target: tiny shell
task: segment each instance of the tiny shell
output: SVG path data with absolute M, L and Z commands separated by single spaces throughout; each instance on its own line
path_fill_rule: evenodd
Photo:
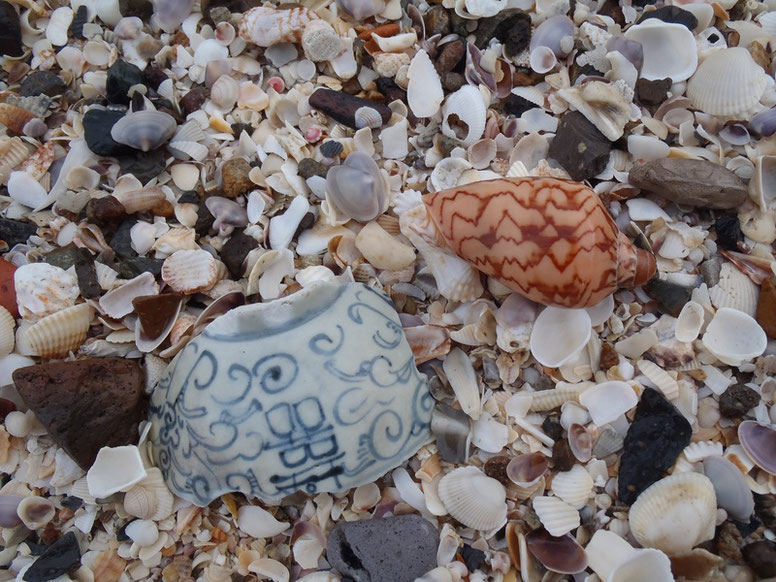
M 7 186 L 9 196 L 18 203 L 32 208 L 36 208 L 44 204 L 49 196 L 46 190 L 34 176 L 27 172 L 21 171 L 14 171 L 10 173 Z
M 68 36 L 68 29 L 73 19 L 74 11 L 69 7 L 60 7 L 53 11 L 50 16 L 46 29 L 46 38 L 50 41 L 53 46 L 63 46 L 67 44 Z
M 548 367 L 559 367 L 569 361 L 580 352 L 589 341 L 592 331 L 591 321 L 587 312 L 582 309 L 567 309 L 549 306 L 545 308 L 539 315 L 533 325 L 530 338 L 530 352 L 539 363 Z
M 87 473 L 86 478 L 89 490 L 89 494 L 96 498 L 104 498 L 123 490 L 127 490 L 147 476 L 139 450 L 135 445 L 114 447 L 101 447 L 93 464 Z
M 621 381 L 609 381 L 597 385 L 581 393 L 578 401 L 587 408 L 595 424 L 600 427 L 614 421 L 638 404 L 638 397 L 629 384 Z
M 545 529 L 553 536 L 558 537 L 564 535 L 580 526 L 580 519 L 579 512 L 570 505 L 566 503 L 557 497 L 540 496 L 533 498 L 532 503 L 534 510 Z
M 51 500 L 37 496 L 29 496 L 22 499 L 17 508 L 17 514 L 26 527 L 31 530 L 35 530 L 44 526 L 52 520 L 56 513 L 56 509 Z
M 491 531 L 501 527 L 506 521 L 506 491 L 503 485 L 496 480 L 487 476 L 478 468 L 471 466 L 457 468 L 447 474 L 440 480 L 438 488 L 439 497 L 451 516 L 466 526 L 481 531 Z
M 286 42 L 300 43 L 302 39 L 302 35 L 307 24 L 314 20 L 318 20 L 319 16 L 314 11 L 304 8 L 294 8 L 286 10 L 275 9 L 270 7 L 257 7 L 249 10 L 243 14 L 239 29 L 240 37 L 259 46 L 267 47 Z
M 263 508 L 253 505 L 244 505 L 238 509 L 237 518 L 237 523 L 240 530 L 255 538 L 269 538 L 279 534 L 291 527 L 289 523 L 279 521 L 271 514 Z
M 7 103 L 0 103 L 0 123 L 12 131 L 17 134 L 23 134 L 24 126 L 36 116 L 25 109 L 21 107 Z
M 549 459 L 541 453 L 536 452 L 519 455 L 511 459 L 507 466 L 506 471 L 508 478 L 517 485 L 524 488 L 528 488 L 539 482 L 546 472 L 549 466 Z
M 767 336 L 757 321 L 745 313 L 731 308 L 723 307 L 717 311 L 707 328 L 701 340 L 704 346 L 722 362 L 732 366 L 740 366 L 742 362 L 750 360 L 762 354 L 767 346 Z
M 551 485 L 551 491 L 558 497 L 576 509 L 581 509 L 587 502 L 593 492 L 594 484 L 593 479 L 585 468 L 581 464 L 576 464 L 568 471 L 556 473 L 553 477 Z
M 355 242 L 356 247 L 376 269 L 399 270 L 412 264 L 415 259 L 415 253 L 412 247 L 408 246 L 389 234 L 376 222 L 370 222 L 360 230 Z
M 649 19 L 639 24 L 631 26 L 625 33 L 625 39 L 636 41 L 642 44 L 644 55 L 644 61 L 641 71 L 641 77 L 650 80 L 661 79 L 669 76 L 675 84 L 691 77 L 698 67 L 697 52 L 694 35 L 683 25 L 675 23 L 664 22 L 658 19 Z
M 137 190 L 121 191 L 116 191 L 113 195 L 122 205 L 128 214 L 132 214 L 140 212 L 145 212 L 160 213 L 164 211 L 167 200 L 163 190 L 158 186 L 149 186 L 149 187 Z
M 776 431 L 773 427 L 750 420 L 746 420 L 739 425 L 738 430 L 739 441 L 747 454 L 757 466 L 772 475 L 776 475 Z
M 409 108 L 417 118 L 431 117 L 437 113 L 444 99 L 444 93 L 439 76 L 431 60 L 425 50 L 421 49 L 411 61 L 407 75 L 409 82 L 407 89 L 407 97 Z
M 466 148 L 481 138 L 485 129 L 487 111 L 479 90 L 475 87 L 466 85 L 447 97 L 442 109 L 443 120 L 442 125 L 442 131 L 446 136 L 460 140 Z
M 707 477 L 698 473 L 687 472 L 674 474 L 659 480 L 641 493 L 631 507 L 629 514 L 629 524 L 635 539 L 645 547 L 651 547 L 659 549 L 670 555 L 688 552 L 698 544 L 714 537 L 717 503 L 713 484 Z
M 169 285 L 174 291 L 188 295 L 196 293 L 210 288 L 217 282 L 219 273 L 218 264 L 214 257 L 208 252 L 204 250 L 180 250 L 175 252 L 164 261 L 161 274 L 163 281 Z
M 145 152 L 158 148 L 169 140 L 178 128 L 174 117 L 164 112 L 151 110 L 130 112 L 114 124 L 111 130 L 111 137 L 117 142 Z
M 26 333 L 26 339 L 34 354 L 42 357 L 51 358 L 63 357 L 80 347 L 86 337 L 92 317 L 92 307 L 88 304 L 84 303 L 75 306 L 69 307 L 43 318 L 29 328 Z
M 575 458 L 581 462 L 586 462 L 590 460 L 593 450 L 593 441 L 592 436 L 583 424 L 573 423 L 568 427 L 568 440 L 571 451 Z
M 143 519 L 149 519 L 157 521 L 167 518 L 172 512 L 174 501 L 174 497 L 166 486 L 160 469 L 154 467 L 147 470 L 147 476 L 128 490 L 125 495 L 123 503 L 125 511 L 130 515 Z
M 481 408 L 478 381 L 471 360 L 468 355 L 459 348 L 454 348 L 446 357 L 443 363 L 443 369 L 448 381 L 452 387 L 461 408 L 467 415 L 476 420 L 479 416 Z
M 697 339 L 704 322 L 705 312 L 702 305 L 694 301 L 689 301 L 682 309 L 677 319 L 675 334 L 676 339 L 682 342 L 691 342 Z
M 668 400 L 674 400 L 678 398 L 679 394 L 679 386 L 676 380 L 669 375 L 668 373 L 653 362 L 646 360 L 638 360 L 637 365 L 640 370 L 663 394 Z
M 560 96 L 593 123 L 604 136 L 611 141 L 615 141 L 623 135 L 625 126 L 630 118 L 630 103 L 615 85 L 598 81 L 591 81 L 586 83 L 558 91 Z
M 240 89 L 236 80 L 232 77 L 228 75 L 221 75 L 215 82 L 211 88 L 210 96 L 213 103 L 224 110 L 231 110 L 237 102 L 240 95 Z
M 450 350 L 451 344 L 450 335 L 447 329 L 443 327 L 434 325 L 422 325 L 404 329 L 404 334 L 414 355 L 416 364 L 418 365 L 427 361 L 445 356 Z

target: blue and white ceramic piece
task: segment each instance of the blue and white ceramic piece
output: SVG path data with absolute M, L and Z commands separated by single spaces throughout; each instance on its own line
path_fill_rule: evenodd
M 433 405 L 426 380 L 416 369 L 412 353 L 389 297 L 360 283 L 345 284 L 319 283 L 280 300 L 239 307 L 216 319 L 175 358 L 152 395 L 150 411 L 152 451 L 172 493 L 203 507 L 225 492 L 237 491 L 272 502 L 298 490 L 310 493 L 340 491 L 373 481 L 405 461 L 430 439 L 429 424 Z

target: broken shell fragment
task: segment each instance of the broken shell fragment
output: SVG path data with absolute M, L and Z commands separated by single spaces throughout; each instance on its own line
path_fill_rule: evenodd
M 698 67 L 697 49 L 694 36 L 685 25 L 654 19 L 648 19 L 639 24 L 631 26 L 624 34 L 625 38 L 629 40 L 640 42 L 643 48 L 643 65 L 640 73 L 641 77 L 650 80 L 662 79 L 668 77 L 675 83 L 683 81 L 691 77 Z
M 639 400 L 637 395 L 628 383 L 620 381 L 609 381 L 597 385 L 581 393 L 578 401 L 587 408 L 595 424 L 600 427 L 614 421 L 637 405 Z
M 330 168 L 326 176 L 328 199 L 340 210 L 351 218 L 364 222 L 370 221 L 374 219 L 385 211 L 388 203 L 386 187 L 379 169 L 372 157 L 359 151 L 350 154 L 342 165 Z
M 588 313 L 582 309 L 565 309 L 551 306 L 545 308 L 536 319 L 531 330 L 530 343 L 530 351 L 534 358 L 541 364 L 553 368 L 561 366 L 575 357 L 587 344 L 592 333 L 592 327 Z
M 577 510 L 557 497 L 543 496 L 533 497 L 532 504 L 534 509 L 540 521 L 547 531 L 553 536 L 558 537 L 569 533 L 580 525 L 580 516 Z
M 592 493 L 594 488 L 594 483 L 592 478 L 586 469 L 581 464 L 576 464 L 568 471 L 557 472 L 553 477 L 551 485 L 551 489 L 554 495 L 555 495 L 576 509 L 581 509 L 586 504 Z
M 123 490 L 127 490 L 147 476 L 138 447 L 132 445 L 114 447 L 101 447 L 93 464 L 88 471 L 86 477 L 90 495 L 96 498 L 104 498 Z
M 758 467 L 772 475 L 776 475 L 776 431 L 773 427 L 755 421 L 747 420 L 739 424 L 738 431 L 739 441 L 746 452 Z
M 444 99 L 444 93 L 439 76 L 433 64 L 426 51 L 421 49 L 413 58 L 408 69 L 407 76 L 409 81 L 407 89 L 407 97 L 409 108 L 416 117 L 421 118 L 431 117 L 437 113 Z
M 487 476 L 478 468 L 471 466 L 457 468 L 444 476 L 439 483 L 438 490 L 440 499 L 451 516 L 466 526 L 481 531 L 490 531 L 500 528 L 506 521 L 506 491 L 503 485 L 496 480 Z
M 138 150 L 145 152 L 158 148 L 169 140 L 173 135 L 178 127 L 174 117 L 164 112 L 151 110 L 144 110 L 129 113 L 117 121 L 111 129 L 111 136 L 115 142 L 126 145 Z
M 26 332 L 26 339 L 34 355 L 49 358 L 65 357 L 70 351 L 76 351 L 83 343 L 86 337 L 92 317 L 93 309 L 89 304 L 85 303 L 69 307 L 43 318 L 29 328 Z
M 415 253 L 413 248 L 403 243 L 389 234 L 376 222 L 370 222 L 360 230 L 355 241 L 356 248 L 360 251 L 371 265 L 378 269 L 393 270 L 399 270 L 412 264 L 415 259 Z
M 167 258 L 162 266 L 161 274 L 163 281 L 169 285 L 175 292 L 190 295 L 210 288 L 217 282 L 219 274 L 218 261 L 206 250 L 180 250 L 175 252 Z
M 630 102 L 615 85 L 599 81 L 592 81 L 558 91 L 558 95 L 583 114 L 609 141 L 616 141 L 623 135 L 625 126 L 630 118 Z
M 26 527 L 31 530 L 35 530 L 44 526 L 52 520 L 56 513 L 56 508 L 50 499 L 32 495 L 22 499 L 17 508 L 17 514 Z
M 466 85 L 447 97 L 442 109 L 443 120 L 442 125 L 442 132 L 448 137 L 460 140 L 466 148 L 471 145 L 482 137 L 486 124 L 486 117 L 487 111 L 479 90 L 474 86 Z
M 682 342 L 693 342 L 699 335 L 704 322 L 705 314 L 703 306 L 694 301 L 689 301 L 682 309 L 677 319 L 675 334 L 676 339 Z
M 709 324 L 701 340 L 704 346 L 722 362 L 732 366 L 739 366 L 744 362 L 761 355 L 767 347 L 767 336 L 755 319 L 745 313 L 735 309 L 724 307 L 718 310 Z

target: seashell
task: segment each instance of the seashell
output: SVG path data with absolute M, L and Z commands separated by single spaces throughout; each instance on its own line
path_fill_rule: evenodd
M 658 19 L 648 19 L 639 24 L 630 26 L 623 36 L 628 40 L 640 42 L 642 46 L 644 62 L 640 72 L 641 77 L 650 80 L 661 79 L 669 76 L 675 84 L 691 77 L 698 67 L 697 49 L 694 35 L 685 26 L 675 23 L 664 22 Z
M 624 443 L 623 437 L 616 431 L 607 425 L 600 432 L 593 449 L 592 454 L 598 458 L 604 458 L 621 450 L 622 450 Z
M 7 103 L 0 103 L 0 123 L 13 132 L 22 135 L 25 125 L 36 117 L 34 114 L 21 107 Z
M 0 496 L 0 527 L 7 528 L 12 528 L 21 524 L 21 521 L 16 510 L 24 497 L 20 495 L 16 495 L 8 493 L 2 493 Z
M 494 479 L 487 476 L 478 468 L 472 466 L 458 467 L 440 479 L 438 486 L 439 498 L 452 517 L 467 527 L 481 531 L 491 531 L 501 528 L 506 522 L 507 505 L 506 500 L 506 491 L 501 483 Z
M 594 423 L 598 426 L 602 426 L 616 420 L 626 412 L 630 410 L 638 404 L 638 397 L 632 388 L 628 383 L 620 381 L 609 381 L 597 385 L 581 393 L 578 401 L 587 408 Z
M 196 189 L 196 187 L 200 180 L 200 169 L 196 166 L 192 164 L 187 164 L 179 163 L 168 168 L 175 185 L 183 191 L 192 191 Z
M 223 197 L 213 196 L 205 199 L 205 205 L 215 219 L 213 226 L 214 229 L 220 229 L 224 226 L 242 227 L 248 225 L 248 217 L 246 209 L 238 203 Z
M 427 361 L 445 356 L 450 350 L 450 335 L 447 329 L 443 327 L 434 325 L 423 325 L 404 329 L 404 333 L 412 351 L 417 365 Z
M 707 477 L 698 473 L 686 472 L 671 475 L 656 482 L 642 492 L 631 507 L 629 514 L 629 523 L 632 534 L 642 546 L 656 548 L 671 556 L 688 552 L 699 543 L 714 538 L 717 503 L 713 485 Z
M 462 87 L 447 97 L 442 108 L 442 133 L 448 137 L 458 139 L 466 148 L 476 142 L 483 134 L 486 124 L 486 108 L 479 90 L 475 87 L 467 85 Z
M 354 124 L 357 129 L 368 128 L 378 128 L 382 126 L 383 122 L 381 114 L 374 108 L 367 106 L 361 106 L 354 113 Z
M 765 155 L 756 157 L 754 167 L 754 173 L 749 183 L 749 193 L 750 197 L 758 206 L 760 210 L 765 212 L 773 209 L 774 203 L 776 200 L 776 156 L 772 155 Z
M 540 452 L 523 454 L 519 455 L 511 459 L 506 468 L 506 473 L 511 482 L 519 486 L 525 488 L 529 488 L 537 484 L 546 473 L 549 466 L 549 459 Z
M 561 366 L 576 356 L 587 344 L 593 331 L 588 313 L 582 309 L 567 309 L 550 306 L 544 309 L 535 320 L 530 337 L 530 347 L 531 355 L 542 365 L 553 368 Z
M 592 493 L 594 488 L 594 483 L 592 478 L 586 469 L 581 464 L 576 464 L 568 471 L 556 473 L 553 477 L 551 485 L 551 491 L 558 497 L 576 509 L 581 509 L 586 504 Z
M 175 132 L 177 125 L 174 117 L 161 111 L 145 110 L 130 112 L 114 124 L 111 130 L 111 136 L 115 142 L 146 152 L 158 148 L 169 140 Z
M 288 42 L 295 43 L 301 43 L 302 35 L 307 24 L 320 18 L 317 13 L 306 8 L 294 8 L 285 10 L 259 6 L 251 9 L 243 13 L 239 29 L 239 36 L 245 40 L 262 47 L 269 47 L 274 45 Z
M 344 45 L 342 40 L 331 24 L 321 19 L 313 20 L 306 24 L 302 34 L 301 43 L 306 58 L 314 62 L 328 61 L 334 58 L 343 51 Z
M 580 394 L 591 386 L 591 383 L 584 383 L 574 384 L 559 383 L 554 389 L 544 390 L 538 392 L 532 393 L 532 400 L 530 408 L 530 412 L 540 412 L 554 409 L 560 407 L 567 402 L 578 402 Z
M 683 342 L 692 342 L 697 338 L 704 323 L 705 317 L 705 311 L 702 305 L 694 301 L 689 301 L 682 309 L 677 319 L 675 334 L 676 339 Z
M 180 250 L 167 257 L 162 265 L 161 276 L 163 281 L 176 292 L 189 295 L 203 291 L 212 287 L 217 282 L 219 273 L 218 262 L 207 250 Z
M 472 362 L 468 355 L 459 348 L 454 348 L 447 355 L 443 363 L 443 369 L 462 411 L 475 420 L 479 418 L 481 407 L 479 386 Z
M 138 447 L 132 445 L 115 447 L 102 447 L 97 454 L 93 464 L 88 471 L 86 477 L 89 493 L 93 498 L 104 498 L 123 490 L 128 490 L 147 476 Z
M 51 521 L 56 514 L 56 508 L 50 500 L 42 497 L 34 496 L 24 497 L 19 503 L 17 509 L 18 516 L 27 528 L 31 530 L 36 530 L 43 527 Z
M 760 290 L 754 282 L 731 263 L 726 262 L 721 265 L 718 283 L 709 289 L 709 297 L 713 305 L 717 308 L 727 307 L 739 310 L 751 316 L 755 315 Z
M 568 434 L 568 440 L 571 451 L 575 458 L 583 463 L 589 461 L 592 456 L 593 448 L 593 438 L 584 425 L 577 423 L 572 423 L 567 430 Z
M 740 119 L 756 111 L 761 98 L 772 81 L 752 58 L 748 50 L 742 47 L 735 47 L 717 51 L 707 57 L 700 65 L 688 83 L 686 93 L 693 107 L 711 115 L 716 115 L 729 118 Z
M 743 473 L 731 462 L 721 456 L 711 456 L 703 460 L 703 469 L 705 474 L 713 484 L 716 496 L 717 505 L 727 511 L 729 515 L 742 522 L 747 523 L 754 511 L 754 498 Z
M 147 519 L 158 521 L 167 518 L 172 512 L 174 501 L 174 497 L 165 484 L 160 469 L 154 467 L 147 470 L 147 476 L 127 491 L 123 500 L 124 509 L 128 514 L 141 519 Z
M 124 530 L 126 534 L 137 546 L 142 547 L 150 546 L 157 541 L 159 533 L 157 526 L 152 520 L 134 520 L 127 525 Z
M 530 68 L 537 73 L 542 74 L 548 73 L 554 69 L 558 62 L 556 55 L 550 47 L 544 46 L 538 46 L 533 49 L 530 52 L 529 60 Z
M 346 16 L 355 21 L 363 21 L 371 17 L 379 14 L 385 10 L 385 0 L 336 0 L 336 5 L 338 10 L 338 14 Z
M 91 65 L 100 67 L 108 64 L 111 56 L 111 50 L 109 45 L 103 41 L 91 40 L 84 45 L 83 54 L 85 61 Z
M 39 319 L 73 305 L 80 293 L 76 277 L 60 268 L 46 263 L 29 263 L 18 268 L 14 273 L 14 283 L 19 312 L 23 319 Z
M 373 267 L 378 269 L 393 270 L 399 270 L 409 266 L 415 261 L 415 253 L 413 248 L 403 243 L 396 238 L 390 235 L 376 222 L 370 222 L 359 231 L 355 241 L 356 247 Z
M 746 453 L 756 465 L 771 475 L 776 475 L 776 431 L 773 427 L 750 420 L 746 420 L 741 423 L 738 428 L 738 438 L 743 448 Z
M 675 580 L 671 567 L 671 562 L 664 552 L 652 549 L 636 550 L 631 557 L 620 563 L 615 567 L 607 580 L 611 582 L 671 582 Z
M 567 16 L 558 14 L 543 21 L 533 32 L 529 46 L 531 53 L 538 47 L 545 47 L 550 49 L 556 57 L 561 58 L 569 54 L 573 48 L 574 44 L 574 24 Z
M 476 142 L 467 148 L 467 157 L 473 168 L 482 170 L 488 167 L 495 158 L 497 154 L 498 147 L 495 141 L 490 139 L 483 139 Z
M 138 190 L 122 191 L 114 192 L 113 197 L 117 199 L 122 205 L 128 214 L 132 214 L 142 212 L 151 212 L 155 214 L 163 212 L 166 206 L 168 206 L 166 196 L 163 190 L 157 186 L 151 186 Z
M 22 205 L 32 208 L 37 208 L 46 202 L 48 198 L 48 193 L 38 180 L 28 172 L 20 171 L 14 171 L 10 173 L 7 186 L 8 194 L 13 200 Z
M 732 366 L 740 366 L 742 362 L 750 360 L 762 354 L 767 346 L 767 337 L 761 326 L 751 316 L 732 308 L 723 307 L 717 311 L 701 339 L 704 347 L 721 361 Z
M 444 99 L 444 94 L 438 72 L 425 50 L 421 49 L 416 54 L 411 61 L 407 75 L 409 83 L 407 89 L 407 100 L 409 108 L 416 117 L 425 118 L 434 116 L 438 111 Z
M 14 334 L 15 320 L 12 314 L 4 307 L 0 306 L 0 357 L 10 354 L 14 348 L 15 338 Z
M 651 279 L 656 270 L 654 257 L 647 251 L 635 248 L 618 229 L 594 192 L 581 184 L 543 177 L 488 180 L 428 195 L 423 198 L 435 225 L 451 250 L 511 289 L 539 303 L 576 308 L 596 305 L 620 285 L 638 285 Z M 577 226 L 574 233 L 561 237 L 554 227 L 567 219 Z M 604 235 L 610 243 L 604 248 L 599 244 L 591 248 L 587 242 Z M 523 233 L 521 227 L 530 215 L 532 223 Z M 545 236 L 529 235 L 538 231 L 540 223 Z
M 133 300 L 133 307 L 138 316 L 138 323 L 135 328 L 135 342 L 139 350 L 146 353 L 153 351 L 161 345 L 170 333 L 177 319 L 183 304 L 183 297 L 176 295 L 168 294 L 138 297 Z
M 567 534 L 559 537 L 553 536 L 543 528 L 538 528 L 526 535 L 525 539 L 529 551 L 543 566 L 549 570 L 563 574 L 574 574 L 584 571 L 587 567 L 587 559 L 585 551 L 573 537 Z
M 126 282 L 122 285 L 109 291 L 102 296 L 99 301 L 100 308 L 104 311 L 105 314 L 114 319 L 119 319 L 131 313 L 134 309 L 132 301 L 137 297 L 159 294 L 159 287 L 155 280 L 154 275 L 149 272 L 145 272 Z
M 267 538 L 275 536 L 290 528 L 290 524 L 286 522 L 280 522 L 270 513 L 263 508 L 253 505 L 244 505 L 237 511 L 237 523 L 240 530 L 255 538 Z
M 364 222 L 373 220 L 385 211 L 388 203 L 386 187 L 381 173 L 375 161 L 368 155 L 362 152 L 357 151 L 350 154 L 342 165 L 331 167 L 326 175 L 327 187 L 327 200 L 337 208 L 351 218 Z
M 577 510 L 557 497 L 541 496 L 533 498 L 532 502 L 533 508 L 545 529 L 553 536 L 557 537 L 562 536 L 579 527 L 580 523 L 580 517 Z
M 72 351 L 76 351 L 83 343 L 89 328 L 93 313 L 92 308 L 89 304 L 85 303 L 66 308 L 43 318 L 29 328 L 26 333 L 26 339 L 32 351 L 35 355 L 47 358 L 63 357 Z
M 638 360 L 637 365 L 642 374 L 648 378 L 663 394 L 669 400 L 676 400 L 679 396 L 679 386 L 676 380 L 669 375 L 668 373 L 653 362 L 646 360 Z
M 67 44 L 68 38 L 68 29 L 73 19 L 74 13 L 70 7 L 62 7 L 55 9 L 51 14 L 46 29 L 45 36 L 53 46 L 59 47 Z
M 776 133 L 776 108 L 771 108 L 756 114 L 749 120 L 748 125 L 750 130 L 763 137 L 769 137 Z
M 240 87 L 235 79 L 228 75 L 221 75 L 215 82 L 211 88 L 210 95 L 211 101 L 220 108 L 225 111 L 232 109 L 240 96 Z
M 630 118 L 630 102 L 616 86 L 602 81 L 591 81 L 573 87 L 559 90 L 558 94 L 575 109 L 583 114 L 609 141 L 615 141 L 623 135 L 625 126 Z
M 153 0 L 154 12 L 154 19 L 161 29 L 168 33 L 174 32 L 181 24 L 191 12 L 195 4 L 195 0 Z

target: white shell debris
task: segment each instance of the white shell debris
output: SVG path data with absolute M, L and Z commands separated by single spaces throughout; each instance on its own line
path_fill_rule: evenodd
M 288 523 L 278 521 L 272 514 L 258 506 L 250 505 L 243 505 L 238 511 L 237 519 L 238 527 L 244 532 L 255 538 L 265 538 L 272 537 L 283 532 L 290 527 Z
M 444 94 L 439 76 L 426 51 L 420 49 L 413 58 L 407 72 L 407 77 L 409 81 L 407 89 L 407 100 L 410 109 L 416 117 L 421 118 L 431 117 L 437 113 L 444 99 Z
M 744 362 L 762 354 L 767 346 L 767 337 L 762 328 L 754 318 L 740 311 L 731 308 L 723 307 L 717 311 L 707 328 L 701 340 L 704 346 L 721 361 L 732 366 L 739 366 Z
M 592 327 L 590 317 L 584 309 L 567 309 L 555 307 L 546 307 L 539 315 L 534 323 L 530 338 L 530 347 L 531 353 L 536 360 L 543 365 L 550 367 L 559 367 L 572 359 L 582 350 L 589 340 L 592 332 Z
M 120 491 L 127 491 L 134 485 L 142 480 L 147 476 L 138 447 L 129 445 L 116 447 L 102 447 L 98 453 L 94 463 L 88 471 L 86 477 L 90 495 L 95 498 L 104 498 Z
M 443 363 L 443 370 L 461 408 L 465 413 L 475 420 L 479 418 L 481 410 L 480 393 L 477 378 L 471 361 L 468 355 L 459 348 L 454 348 L 447 355 Z

